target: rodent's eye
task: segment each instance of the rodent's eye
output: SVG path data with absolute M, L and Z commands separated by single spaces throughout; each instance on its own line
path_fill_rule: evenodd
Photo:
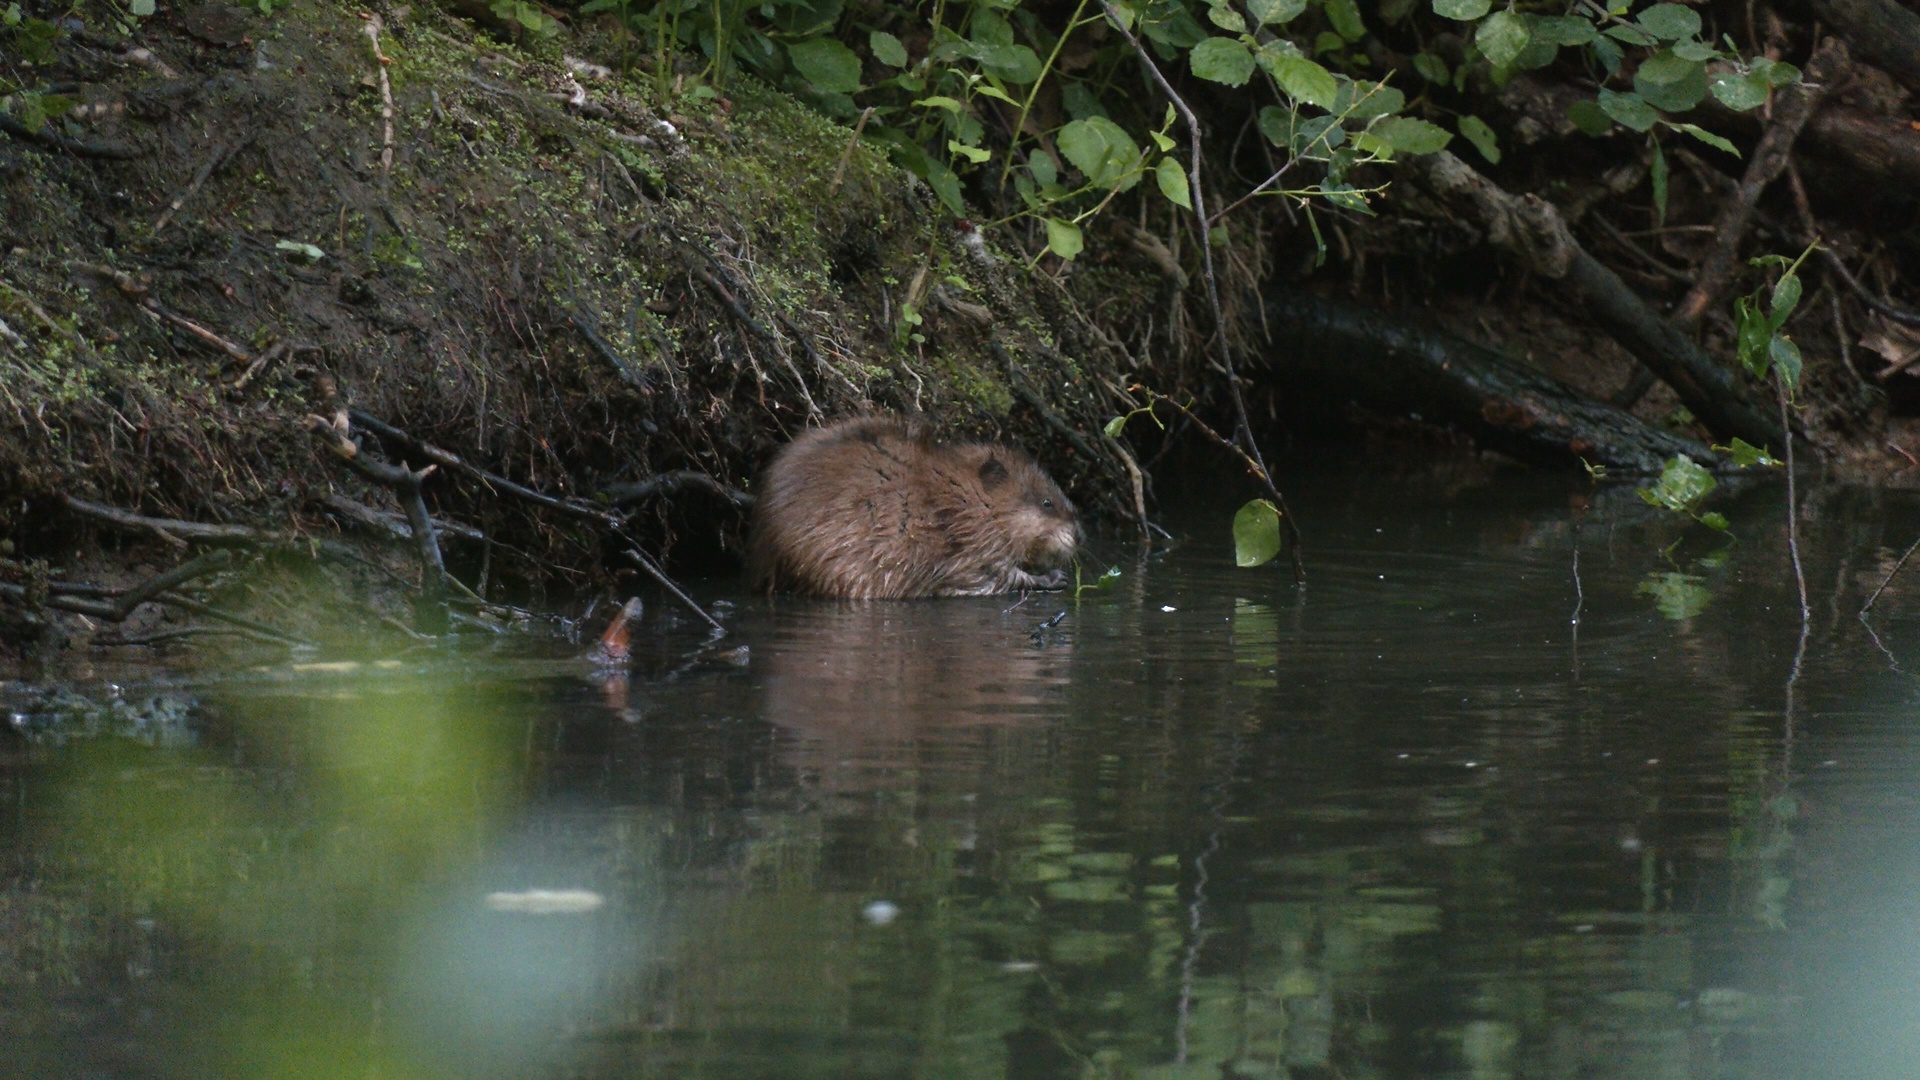
M 1042 500 L 1041 505 L 1043 509 L 1050 510 L 1054 508 L 1054 503 L 1052 499 L 1047 498 Z

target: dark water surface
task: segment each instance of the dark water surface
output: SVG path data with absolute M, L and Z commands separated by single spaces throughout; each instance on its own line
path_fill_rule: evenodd
M 1830 487 L 1813 494 L 1803 527 L 1812 614 L 1804 646 L 1777 490 L 1730 500 L 1731 545 L 1616 493 L 1531 481 L 1461 494 L 1303 490 L 1311 583 L 1297 592 L 1282 571 L 1233 567 L 1223 512 L 1192 512 L 1185 546 L 1143 558 L 1113 538 L 1097 545 L 1126 572 L 1117 587 L 1087 597 L 849 605 L 756 599 L 707 582 L 701 596 L 731 598 L 729 639 L 683 663 L 701 639 L 659 603 L 643 625 L 659 644 L 641 679 L 607 684 L 569 655 L 474 646 L 296 665 L 279 656 L 226 672 L 144 676 L 86 721 L 22 684 L 0 684 L 15 730 L 0 736 L 0 1073 L 25 1076 L 658 1077 L 1920 1077 L 1920 684 L 1920 566 L 1878 599 L 1871 638 L 1854 615 L 1920 527 L 1913 499 Z

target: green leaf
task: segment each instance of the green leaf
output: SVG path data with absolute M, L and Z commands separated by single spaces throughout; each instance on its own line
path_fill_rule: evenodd
M 131 0 L 127 10 L 136 17 L 145 18 L 152 16 L 155 12 L 156 8 L 155 0 Z
M 1360 12 L 1355 0 L 1323 0 L 1323 9 L 1331 26 L 1347 43 L 1358 42 L 1367 32 Z
M 1026 85 L 1038 80 L 1043 70 L 1042 62 L 1034 51 L 1027 46 L 1015 44 L 991 47 L 982 51 L 981 64 L 991 74 L 1016 85 Z M 995 88 L 983 85 L 976 88 L 978 92 L 987 93 Z
M 1259 58 L 1261 64 L 1275 80 L 1287 95 L 1297 101 L 1328 109 L 1333 109 L 1340 86 L 1327 69 L 1311 59 L 1276 55 L 1264 49 Z
M 1716 531 L 1725 532 L 1729 524 L 1727 517 L 1718 512 L 1707 512 L 1700 515 L 1697 519 L 1701 524 Z
M 1217 4 L 1208 8 L 1209 21 L 1232 34 L 1245 34 L 1248 29 L 1245 19 L 1234 9 L 1224 4 Z
M 1610 78 L 1618 74 L 1623 60 L 1623 53 L 1619 46 L 1609 39 L 1603 37 L 1594 39 L 1591 45 L 1594 55 Z
M 1613 121 L 1597 102 L 1589 99 L 1582 99 L 1569 106 L 1567 114 L 1569 120 L 1577 129 L 1590 136 L 1598 137 L 1606 135 L 1611 129 Z
M 905 47 L 894 35 L 881 31 L 873 31 L 869 37 L 869 48 L 875 59 L 888 66 L 898 68 L 906 67 L 909 59 Z
M 1260 25 L 1276 25 L 1288 22 L 1302 14 L 1306 9 L 1305 0 L 1248 0 L 1247 8 Z
M 975 44 L 986 47 L 992 47 L 1012 45 L 1015 41 L 1015 32 L 1010 22 L 988 3 L 972 6 L 972 17 L 968 24 L 968 37 Z
M 1129 418 L 1125 415 L 1117 415 L 1108 421 L 1102 430 L 1106 437 L 1116 439 L 1122 434 Z
M 1675 42 L 1671 48 L 1675 55 L 1687 60 L 1704 62 L 1720 58 L 1722 54 L 1718 50 L 1707 44 L 1693 40 Z
M 957 216 L 963 216 L 967 213 L 959 177 L 948 168 L 928 176 L 926 181 L 949 211 Z
M 1026 161 L 1027 167 L 1035 182 L 1044 187 L 1052 185 L 1058 180 L 1056 163 L 1049 154 L 1036 150 L 1029 153 Z
M 1416 71 L 1424 78 L 1431 82 L 1444 85 L 1450 81 L 1451 73 L 1445 61 L 1435 54 L 1424 52 L 1412 56 L 1412 63 Z
M 1733 437 L 1730 446 L 1724 447 L 1715 446 L 1714 449 L 1724 452 L 1735 467 L 1744 468 L 1757 465 L 1774 466 L 1782 464 L 1765 450 L 1747 443 L 1738 437 Z
M 1770 90 L 1764 78 L 1751 72 L 1745 74 L 1723 72 L 1714 75 L 1710 82 L 1711 93 L 1724 105 L 1733 110 L 1743 112 L 1750 111 L 1765 103 Z
M 1635 93 L 1621 93 L 1602 88 L 1598 93 L 1598 106 L 1608 117 L 1628 128 L 1643 133 L 1651 129 L 1659 119 L 1657 112 Z
M 1162 194 L 1172 202 L 1188 210 L 1192 209 L 1188 176 L 1174 159 L 1169 157 L 1161 160 L 1155 168 L 1156 181 Z
M 1635 21 L 1649 33 L 1662 40 L 1675 41 L 1695 37 L 1702 28 L 1702 20 L 1698 13 L 1687 7 L 1673 3 L 1658 3 L 1640 12 Z
M 1443 17 L 1463 22 L 1477 20 L 1486 15 L 1491 7 L 1491 0 L 1433 0 L 1432 6 L 1435 13 Z
M 1659 478 L 1650 489 L 1639 489 L 1642 498 L 1651 504 L 1684 513 L 1695 513 L 1699 504 L 1717 485 L 1713 476 L 1703 467 L 1686 456 L 1677 455 L 1667 461 Z
M 1799 275 L 1790 273 L 1782 276 L 1774 286 L 1771 294 L 1769 308 L 1769 325 L 1771 330 L 1778 331 L 1790 317 L 1801 299 L 1803 288 Z
M 957 115 L 961 113 L 965 107 L 963 103 L 957 99 L 950 97 L 937 95 L 916 100 L 911 103 L 917 107 L 925 107 L 945 109 Z
M 1375 217 L 1375 213 L 1369 205 L 1365 194 L 1349 184 L 1336 184 L 1323 181 L 1318 190 L 1319 194 L 1337 207 Z M 1217 229 L 1214 235 L 1220 235 Z
M 788 44 L 788 53 L 794 69 L 818 91 L 828 93 L 853 93 L 860 89 L 861 62 L 857 54 L 841 42 L 828 38 L 817 38 Z
M 1751 70 L 1765 81 L 1770 88 L 1777 88 L 1801 80 L 1801 71 L 1792 64 L 1771 60 L 1765 57 L 1756 57 L 1751 63 Z
M 1655 214 L 1656 228 L 1664 228 L 1667 216 L 1669 187 L 1669 166 L 1659 142 L 1654 140 L 1651 146 L 1650 183 Z
M 1232 87 L 1244 86 L 1250 78 L 1255 68 L 1255 56 L 1242 41 L 1235 38 L 1212 36 L 1194 47 L 1189 54 L 1190 68 L 1195 76 Z
M 1370 133 L 1385 141 L 1397 153 L 1415 155 L 1434 153 L 1446 147 L 1452 136 L 1443 128 L 1424 120 L 1408 117 L 1391 117 L 1381 121 L 1370 129 Z
M 1352 137 L 1352 145 L 1355 152 L 1361 155 L 1367 155 L 1383 161 L 1392 160 L 1396 153 L 1393 145 L 1384 138 L 1374 133 L 1374 128 L 1356 132 Z
M 1669 125 L 1686 133 L 1706 144 L 1730 154 L 1737 158 L 1741 156 L 1736 148 L 1729 140 L 1690 123 L 1677 123 Z
M 1475 115 L 1468 115 L 1460 118 L 1458 122 L 1459 131 L 1489 163 L 1498 164 L 1501 159 L 1501 152 L 1498 147 L 1496 135 L 1489 125 Z
M 1530 38 L 1557 46 L 1578 47 L 1594 42 L 1598 34 L 1593 24 L 1584 18 L 1576 16 L 1526 16 Z
M 948 140 L 947 147 L 950 153 L 964 157 L 973 164 L 980 164 L 989 160 L 992 156 L 990 151 L 982 148 L 965 145 L 955 140 Z
M 1509 11 L 1499 11 L 1488 17 L 1476 31 L 1474 43 L 1493 66 L 1499 68 L 1510 67 L 1528 45 L 1530 38 L 1526 23 L 1517 15 Z
M 1396 88 L 1369 81 L 1349 81 L 1340 84 L 1330 111 L 1349 120 L 1365 120 L 1399 113 L 1405 104 L 1405 95 Z
M 1061 129 L 1056 143 L 1061 153 L 1084 174 L 1088 182 L 1102 188 L 1128 190 L 1138 181 L 1141 153 L 1128 134 L 1116 124 L 1104 118 L 1095 117 L 1071 122 Z
M 1070 261 L 1083 251 L 1084 240 L 1081 228 L 1072 222 L 1049 217 L 1046 222 L 1046 229 L 1048 240 L 1048 248 L 1064 260 Z
M 1801 353 L 1796 344 L 1784 336 L 1775 335 L 1772 339 L 1769 350 L 1771 359 L 1790 393 L 1797 389 L 1801 376 L 1803 364 Z
M 1274 504 L 1264 499 L 1254 499 L 1242 506 L 1234 517 L 1232 528 L 1236 551 L 1236 564 L 1241 567 L 1259 566 L 1271 560 L 1281 552 L 1280 514 Z
M 1664 49 L 1645 59 L 1634 74 L 1634 88 L 1644 100 L 1657 108 L 1671 112 L 1684 112 L 1698 104 L 1707 94 L 1706 68 L 1702 62 L 1686 60 Z
M 1736 297 L 1735 306 L 1737 331 L 1736 338 L 1736 354 L 1745 369 L 1756 377 L 1764 376 L 1771 361 L 1769 347 L 1773 331 L 1768 319 L 1751 297 Z
M 1659 41 L 1644 30 L 1628 24 L 1616 24 L 1608 27 L 1603 31 L 1605 36 L 1638 47 L 1655 47 Z

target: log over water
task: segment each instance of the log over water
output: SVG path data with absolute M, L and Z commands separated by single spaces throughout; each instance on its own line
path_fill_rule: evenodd
M 1452 425 L 1467 431 L 1482 445 L 1523 460 L 1558 465 L 1587 463 L 1625 472 L 1656 473 L 1675 454 L 1712 466 L 1716 457 L 1702 443 L 1653 427 L 1631 414 L 1587 397 L 1569 386 L 1485 346 L 1387 313 L 1271 285 L 1263 299 L 1272 350 L 1249 368 L 1291 386 L 1310 385 L 1318 392 L 1344 396 L 1382 413 L 1416 414 L 1427 422 Z

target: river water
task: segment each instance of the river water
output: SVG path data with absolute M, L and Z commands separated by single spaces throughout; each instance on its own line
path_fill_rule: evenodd
M 13 731 L 0 734 L 0 1074 L 25 1076 L 888 1077 L 1920 1077 L 1920 723 L 1920 566 L 1895 579 L 1864 626 L 1855 614 L 1920 528 L 1914 498 L 1826 486 L 1807 498 L 1802 539 L 1812 608 L 1804 636 L 1777 487 L 1726 500 L 1731 539 L 1642 505 L 1630 491 L 1524 477 L 1454 492 L 1327 480 L 1294 494 L 1308 538 L 1309 584 L 1232 563 L 1225 507 L 1184 510 L 1182 543 L 1147 555 L 1114 536 L 1094 544 L 1121 577 L 1085 595 L 852 605 L 750 597 L 729 581 L 693 583 L 732 629 L 716 644 L 662 602 L 641 623 L 648 645 L 631 680 L 599 676 L 566 646 L 482 643 L 355 657 L 253 655 L 225 670 L 80 672 L 79 700 L 0 682 Z

